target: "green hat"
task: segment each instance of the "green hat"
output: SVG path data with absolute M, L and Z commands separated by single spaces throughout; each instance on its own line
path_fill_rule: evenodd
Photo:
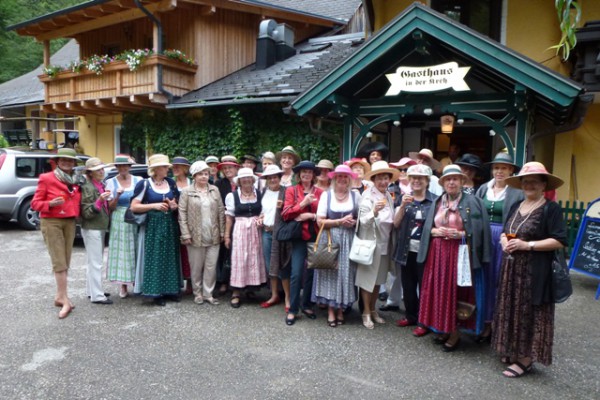
M 56 153 L 52 158 L 61 158 L 72 159 L 77 161 L 81 161 L 77 156 L 77 154 L 75 150 L 71 148 L 65 148 L 67 147 L 58 149 Z

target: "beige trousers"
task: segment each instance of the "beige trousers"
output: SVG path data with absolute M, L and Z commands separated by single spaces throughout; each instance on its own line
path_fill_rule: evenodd
M 220 245 L 216 245 L 205 247 L 198 247 L 187 245 L 188 255 L 191 271 L 191 278 L 194 295 L 197 296 L 202 295 L 204 299 L 211 298 L 216 284 L 216 279 L 217 275 L 216 266 L 219 254 Z

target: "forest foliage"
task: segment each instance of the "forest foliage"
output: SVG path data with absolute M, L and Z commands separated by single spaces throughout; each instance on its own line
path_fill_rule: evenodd
M 20 36 L 14 31 L 6 31 L 7 27 L 48 14 L 55 11 L 74 5 L 84 3 L 84 0 L 0 0 L 0 57 L 2 68 L 0 68 L 0 83 L 7 81 L 31 71 L 38 67 L 43 61 L 43 45 L 31 37 Z M 51 52 L 53 53 L 62 47 L 69 39 L 51 40 Z

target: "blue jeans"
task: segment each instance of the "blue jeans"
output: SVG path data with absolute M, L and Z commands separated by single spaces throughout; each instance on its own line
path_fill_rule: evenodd
M 267 232 L 263 231 L 262 234 L 262 242 L 263 252 L 265 263 L 266 272 L 268 277 L 270 278 L 269 273 L 270 268 L 271 252 L 273 236 L 273 232 Z
M 302 295 L 302 309 L 311 309 L 312 305 L 311 300 L 314 271 L 305 269 L 305 264 L 307 253 L 306 241 L 302 240 L 294 240 L 292 243 L 291 269 L 281 270 L 281 279 L 290 279 L 290 308 L 289 313 L 297 315 L 300 310 L 300 293 L 303 285 L 304 289 Z

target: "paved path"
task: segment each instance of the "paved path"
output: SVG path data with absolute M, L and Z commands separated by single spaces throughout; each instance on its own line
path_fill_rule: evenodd
M 353 312 L 344 326 L 333 329 L 326 326 L 326 312 L 320 311 L 317 321 L 302 319 L 292 327 L 285 326 L 283 308 L 263 310 L 257 305 L 261 299 L 235 310 L 226 303 L 218 306 L 193 304 L 191 296 L 162 308 L 149 305 L 140 298 L 118 299 L 116 288 L 106 284 L 105 288 L 113 293 L 115 304 L 110 306 L 92 305 L 85 297 L 85 264 L 82 244 L 75 248 L 70 278 L 70 291 L 77 308 L 66 320 L 57 320 L 58 309 L 53 306 L 54 282 L 40 232 L 24 232 L 12 224 L 0 222 L 0 399 L 399 399 L 600 399 L 600 303 L 593 299 L 598 281 L 579 275 L 573 276 L 575 294 L 565 303 L 557 306 L 554 363 L 551 367 L 536 366 L 533 373 L 523 379 L 511 380 L 501 377 L 502 365 L 487 347 L 464 338 L 460 349 L 451 354 L 443 353 L 428 336 L 419 339 L 412 336 L 409 329 L 396 328 L 391 322 L 399 315 L 387 313 L 388 324 L 369 331 L 362 327 L 358 312 Z

